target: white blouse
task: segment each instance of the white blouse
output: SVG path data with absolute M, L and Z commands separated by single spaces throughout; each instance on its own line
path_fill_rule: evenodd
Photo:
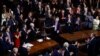
M 93 29 L 96 30 L 99 28 L 100 20 L 98 19 L 94 19 L 93 22 Z

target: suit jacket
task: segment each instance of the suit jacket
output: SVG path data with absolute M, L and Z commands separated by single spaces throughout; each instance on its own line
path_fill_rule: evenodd
M 96 54 L 97 56 L 100 52 L 100 36 L 97 37 L 96 48 Z
M 36 33 L 35 29 L 32 29 L 31 27 L 31 31 L 28 35 L 28 40 L 31 41 L 35 39 L 36 37 Z
M 51 18 L 47 17 L 45 21 L 45 26 L 47 27 L 51 27 L 53 24 L 53 20 Z
M 24 24 L 25 24 L 24 20 L 19 19 L 18 22 L 18 26 L 20 30 L 22 29 Z
M 28 56 L 28 52 L 26 48 L 22 47 L 20 47 L 19 50 L 20 56 Z
M 64 56 L 70 56 L 70 52 L 66 49 L 64 53 Z
M 6 32 L 4 33 L 3 34 L 3 38 L 6 43 L 6 38 L 9 34 L 9 39 L 10 39 L 12 43 L 13 41 L 13 36 L 11 32 L 8 32 L 8 35 L 7 32 Z
M 76 46 L 71 45 L 68 47 L 68 51 L 66 48 L 64 55 L 65 56 L 70 56 L 70 52 L 73 52 L 74 53 L 73 56 L 78 56 L 77 53 L 78 55 L 78 50 Z
M 88 56 L 96 56 L 96 43 L 97 41 L 95 37 L 94 39 L 89 42 L 88 45 L 88 49 L 87 47 L 88 52 Z
M 7 21 L 7 25 L 10 26 L 14 26 L 12 25 L 17 24 L 17 21 L 15 19 L 11 18 Z
M 1 38 L 0 40 L 0 53 L 3 52 L 6 48 L 5 43 Z
M 69 25 L 70 24 L 70 26 L 74 26 L 73 25 L 74 20 L 72 18 L 70 19 L 71 23 L 69 23 L 67 23 L 68 21 L 68 19 L 66 19 L 66 24 L 68 27 Z
M 4 54 L 7 49 L 6 50 L 6 45 L 3 39 L 0 39 L 0 55 L 3 56 L 4 56 Z
M 58 50 L 55 49 L 52 54 L 51 56 L 61 56 L 59 52 L 58 54 Z
M 26 40 L 27 33 L 22 29 L 21 34 L 21 39 L 20 37 L 21 41 L 21 45 L 22 44 L 27 41 Z
M 32 17 L 31 20 L 28 16 L 26 24 L 29 30 L 29 28 L 31 28 L 30 24 L 32 21 Z

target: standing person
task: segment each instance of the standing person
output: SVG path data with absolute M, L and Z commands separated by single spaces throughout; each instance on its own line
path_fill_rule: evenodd
M 54 31 L 57 33 L 59 33 L 60 29 L 58 28 L 60 28 L 59 17 L 56 17 L 54 27 Z
M 19 48 L 19 50 L 20 56 L 28 56 L 28 49 L 22 46 Z
M 15 33 L 14 34 L 14 38 L 15 36 L 14 41 L 14 47 L 19 48 L 20 46 L 20 37 L 21 35 L 18 28 L 17 28 Z
M 80 17 L 77 17 L 76 21 L 75 22 L 76 27 L 75 25 L 76 29 L 74 30 L 79 31 L 81 28 L 81 21 Z
M 11 44 L 12 46 L 13 42 L 13 36 L 10 30 L 10 27 L 7 27 L 6 29 L 5 36 L 6 34 L 5 39 L 6 40 L 10 43 L 8 44 Z
M 33 20 L 33 14 L 34 13 L 30 12 L 29 11 L 28 16 L 25 20 L 26 26 L 27 24 L 27 29 L 29 29 L 31 27 L 30 24 Z
M 7 51 L 11 52 L 12 49 L 14 44 L 13 41 L 13 36 L 10 30 L 10 27 L 7 27 L 5 33 L 3 35 L 5 46 L 6 51 L 9 52 Z
M 6 47 L 3 39 L 3 35 L 0 31 L 0 55 L 2 55 L 3 56 L 5 51 L 5 47 Z
M 21 6 L 18 4 L 15 9 L 14 12 L 15 16 L 16 14 L 15 19 L 18 20 L 19 20 L 19 16 L 21 13 Z
M 24 25 L 21 31 L 21 45 L 23 45 L 26 41 L 27 37 L 28 39 L 27 31 L 27 27 L 28 26 Z
M 6 5 L 3 5 L 3 11 L 1 17 L 1 25 L 3 25 L 6 20 L 7 16 Z
M 37 35 L 34 23 L 30 23 L 31 29 L 30 27 L 30 31 L 28 35 L 29 39 L 28 37 L 29 42 L 30 42 L 36 39 L 36 33 Z
M 97 16 L 96 19 L 93 20 L 93 28 L 94 30 L 98 30 L 99 29 L 100 19 L 99 21 L 99 16 Z
M 96 37 L 94 33 L 91 33 L 90 36 L 90 38 L 87 42 L 87 46 L 88 56 L 96 56 L 96 50 L 95 52 L 96 48 L 96 41 L 97 43 Z
M 40 18 L 43 14 L 43 5 L 41 1 L 39 1 L 37 5 L 37 13 Z
M 19 31 L 20 30 L 23 28 L 23 24 L 26 23 L 24 21 L 23 14 L 20 14 L 18 22 Z
M 61 12 L 59 16 L 60 18 L 60 22 L 61 24 L 65 24 L 66 17 L 65 16 L 65 10 L 61 10 Z
M 86 14 L 85 17 L 86 15 L 85 20 L 85 25 L 87 29 L 92 29 L 93 25 L 93 15 L 92 17 L 91 12 L 88 12 L 87 16 Z
M 68 14 L 68 17 L 66 21 L 66 28 L 68 33 L 72 33 L 73 31 L 73 22 L 72 18 L 70 14 Z

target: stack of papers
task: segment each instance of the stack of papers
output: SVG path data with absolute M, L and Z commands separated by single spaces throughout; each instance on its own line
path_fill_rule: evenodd
M 36 41 L 40 42 L 43 42 L 43 39 L 39 39 Z
M 31 44 L 32 43 L 26 43 L 22 45 L 24 46 L 22 47 L 26 48 L 30 48 L 35 45 Z
M 46 38 L 47 40 L 51 40 L 51 38 L 47 37 Z

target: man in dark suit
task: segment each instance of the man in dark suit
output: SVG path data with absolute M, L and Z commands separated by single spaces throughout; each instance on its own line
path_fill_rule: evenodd
M 26 43 L 27 36 L 28 38 L 27 33 L 27 27 L 28 26 L 24 25 L 22 30 L 21 31 L 21 46 L 25 41 Z
M 72 33 L 73 31 L 73 20 L 70 14 L 68 14 L 68 18 L 66 20 L 66 28 L 68 33 Z
M 64 56 L 70 56 L 70 54 L 68 50 L 66 50 L 65 49 Z
M 35 40 L 36 36 L 36 31 L 34 23 L 30 23 L 31 28 L 30 29 L 30 33 L 29 31 L 28 38 L 29 36 L 28 40 L 31 41 Z
M 7 53 L 11 51 L 13 47 L 13 39 L 9 30 L 9 26 L 7 30 L 6 28 L 6 32 L 2 33 L 0 37 L 0 48 L 1 54 L 2 56 L 6 54 L 4 53 Z
M 96 45 L 97 39 L 94 37 L 96 37 L 94 33 L 91 33 L 90 38 L 88 42 L 87 47 L 88 56 L 96 56 Z
M 100 36 L 97 36 L 96 48 L 96 54 L 99 55 L 100 55 Z
M 65 50 L 64 55 L 65 56 L 78 56 L 78 48 L 76 46 L 72 45 L 67 42 L 65 42 L 64 45 Z
M 25 20 L 25 22 L 27 26 L 28 29 L 31 27 L 30 24 L 33 20 L 33 16 L 32 18 L 33 14 L 32 12 L 29 12 L 28 16 Z
M 8 27 L 7 26 L 6 31 L 3 35 L 5 46 L 7 51 L 12 50 L 14 44 L 13 41 L 13 36 L 10 30 L 10 27 Z
M 5 48 L 5 44 L 3 39 L 3 35 L 0 31 L 0 55 L 4 55 Z
M 75 31 L 79 31 L 81 28 L 81 22 L 80 17 L 77 17 L 75 21 Z
M 21 46 L 19 49 L 20 56 L 28 56 L 28 50 L 24 47 Z

